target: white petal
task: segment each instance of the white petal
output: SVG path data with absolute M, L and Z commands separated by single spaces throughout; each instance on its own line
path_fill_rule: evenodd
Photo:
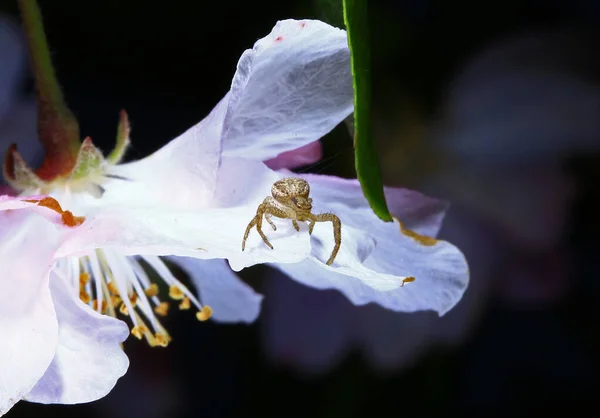
M 223 132 L 223 156 L 234 156 L 265 160 L 315 141 L 328 132 L 353 111 L 353 92 L 349 52 L 345 31 L 338 29 L 316 20 L 286 20 L 278 22 L 269 35 L 257 41 L 252 50 L 246 50 L 240 59 L 230 92 L 230 100 Z
M 295 262 L 305 258 L 310 252 L 310 243 L 306 226 L 297 233 L 289 222 L 275 220 L 278 227 L 277 232 L 265 229 L 275 249 L 268 248 L 262 241 L 254 229 L 251 233 L 246 245 L 246 250 L 242 251 L 241 244 L 246 227 L 254 215 L 257 205 L 243 207 L 190 211 L 167 211 L 160 209 L 147 209 L 123 208 L 107 209 L 88 215 L 87 219 L 57 252 L 57 256 L 81 255 L 90 250 L 111 247 L 117 249 L 124 255 L 178 255 L 205 259 L 220 258 L 227 258 L 234 270 L 238 271 L 245 267 L 266 262 Z
M 2 196 L 0 201 L 0 264 L 3 270 L 0 279 L 0 332 L 2 336 L 2 348 L 0 352 L 0 415 L 4 414 L 32 388 L 44 373 L 54 356 L 58 339 L 57 322 L 48 285 L 48 274 L 52 261 L 53 251 L 58 246 L 60 238 L 66 227 L 57 226 L 32 211 L 41 212 L 53 219 L 55 212 L 18 199 L 12 199 Z
M 122 321 L 97 313 L 74 296 L 63 279 L 52 273 L 50 285 L 58 319 L 58 345 L 54 359 L 42 378 L 25 398 L 29 401 L 43 403 L 55 403 L 70 404 L 94 401 L 108 394 L 119 378 L 125 374 L 129 364 L 128 359 L 120 345 L 129 335 L 129 330 Z
M 310 184 L 313 201 L 316 208 L 315 213 L 331 210 L 339 216 L 343 213 L 346 223 L 357 228 L 363 228 L 365 216 L 369 217 L 372 210 L 362 191 L 360 184 L 357 179 L 345 179 L 333 176 L 310 174 L 293 174 L 304 178 Z M 387 204 L 393 216 L 401 220 L 404 227 L 425 236 L 436 237 L 441 227 L 445 214 L 449 207 L 449 202 L 424 195 L 416 191 L 400 188 L 384 187 Z M 293 175 L 288 170 L 288 175 Z
M 101 199 L 90 199 L 89 204 L 140 206 L 158 206 L 179 209 L 195 209 L 204 208 L 211 202 L 215 187 L 221 147 L 220 140 L 223 121 L 228 102 L 227 94 L 205 119 L 148 157 L 132 163 L 120 165 L 111 168 L 111 174 L 121 176 L 128 180 L 112 179 L 103 185 L 106 191 Z
M 216 190 L 213 202 L 214 207 L 230 207 L 248 205 L 255 205 L 254 210 L 266 197 L 271 195 L 271 187 L 274 182 L 286 176 L 285 174 L 276 172 L 268 168 L 265 163 L 257 160 L 233 157 L 222 157 L 221 164 L 218 174 Z
M 258 206 L 270 192 L 272 183 L 283 176 L 267 168 L 264 163 L 236 158 L 224 158 L 218 177 L 216 194 L 211 200 L 211 204 L 220 208 L 181 210 L 164 205 L 146 206 L 131 206 L 123 204 L 108 205 L 90 210 L 86 215 L 86 220 L 57 252 L 57 256 L 81 255 L 90 250 L 109 247 L 118 248 L 123 255 L 177 255 L 204 259 L 227 258 L 232 268 L 237 271 L 252 265 L 268 262 L 296 262 L 305 258 L 310 252 L 310 240 L 305 224 L 298 233 L 289 220 L 274 219 L 278 231 L 272 231 L 266 222 L 263 228 L 275 249 L 270 249 L 260 238 L 254 227 L 250 232 L 244 252 L 241 247 L 245 230 L 255 215 Z
M 213 311 L 212 318 L 220 322 L 238 322 L 251 323 L 259 316 L 263 296 L 255 292 L 252 288 L 237 277 L 225 260 L 202 260 L 186 257 L 175 257 L 171 260 L 179 265 L 190 277 L 198 290 L 202 304 L 210 306 Z
M 21 209 L 27 209 L 27 212 L 34 212 L 57 224 L 62 224 L 60 214 L 46 206 L 39 206 L 38 203 L 48 196 L 42 195 L 18 196 L 2 195 L 0 198 L 0 210 L 3 211 Z M 9 215 L 8 211 L 6 214 Z
M 332 266 L 325 265 L 334 245 L 333 233 L 322 225 L 316 225 L 312 237 L 312 258 L 300 264 L 282 265 L 278 267 L 300 282 L 316 288 L 335 288 L 341 291 L 355 304 L 360 305 L 374 302 L 391 310 L 409 312 L 424 310 L 434 310 L 443 315 L 460 300 L 468 282 L 468 266 L 462 253 L 455 247 L 444 241 L 423 240 L 402 229 L 398 221 L 384 223 L 369 209 L 364 207 L 364 198 L 359 190 L 353 193 L 350 187 L 343 187 L 346 181 L 331 177 L 314 175 L 309 177 L 315 212 L 332 212 L 340 217 L 342 224 L 342 242 L 340 250 Z M 421 217 L 416 210 L 412 216 L 415 227 L 420 225 L 419 219 L 440 219 L 436 211 L 430 211 L 428 216 Z M 415 277 L 416 281 L 401 287 L 406 277 Z M 424 230 L 432 230 L 435 222 L 424 222 Z M 424 209 L 429 205 L 421 205 Z

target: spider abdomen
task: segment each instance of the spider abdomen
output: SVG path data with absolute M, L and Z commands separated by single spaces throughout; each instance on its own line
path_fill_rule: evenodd
M 310 192 L 310 186 L 306 181 L 300 178 L 288 177 L 289 178 L 284 178 L 277 181 L 272 185 L 271 192 L 273 197 L 278 200 L 288 200 L 293 197 L 300 197 L 307 198 Z

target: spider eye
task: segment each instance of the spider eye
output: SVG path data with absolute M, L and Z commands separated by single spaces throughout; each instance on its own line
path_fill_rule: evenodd
M 311 206 L 309 201 L 306 199 L 293 197 L 291 200 L 292 203 L 299 209 L 306 209 Z

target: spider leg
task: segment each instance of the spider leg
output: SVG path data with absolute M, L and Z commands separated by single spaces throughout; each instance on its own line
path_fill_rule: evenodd
M 273 215 L 269 214 L 271 213 L 265 212 L 265 218 L 269 224 L 270 224 L 274 231 L 278 230 L 277 229 L 276 226 L 272 220 L 271 217 Z
M 323 222 L 330 221 L 333 225 L 335 245 L 330 257 L 326 263 L 327 265 L 331 265 L 336 257 L 341 245 L 341 222 L 339 218 L 335 215 L 331 213 L 325 213 L 323 214 L 315 215 L 311 215 L 310 219 L 311 219 L 313 228 L 315 222 Z M 309 226 L 309 232 L 311 229 L 310 224 Z
M 242 243 L 242 251 L 246 250 L 245 249 L 245 244 L 248 237 L 251 229 L 255 226 L 260 215 L 257 214 L 251 221 L 246 228 Z
M 255 217 L 251 220 L 247 227 L 243 238 L 242 245 L 242 251 L 244 251 L 246 241 L 249 235 L 251 229 L 256 225 L 256 229 L 263 240 L 272 250 L 273 247 L 262 230 L 262 218 L 268 210 L 269 206 L 267 203 L 267 199 L 266 198 L 264 202 L 258 206 Z
M 261 215 L 258 219 L 256 226 L 257 231 L 267 246 L 268 246 L 272 249 L 274 248 L 262 230 L 262 217 Z M 262 210 L 264 211 L 266 208 Z
M 267 197 L 261 206 L 264 206 L 263 210 L 265 218 L 270 223 L 274 230 L 276 229 L 275 224 L 271 221 L 271 217 L 273 216 L 284 219 L 287 218 L 292 219 L 292 221 L 296 230 L 300 230 L 298 226 L 295 219 L 295 213 L 290 213 L 276 204 L 271 197 Z M 271 246 L 267 239 L 263 235 L 263 239 L 267 245 Z
M 309 220 L 308 231 L 310 236 L 312 233 L 316 222 L 314 221 L 316 220 L 311 220 L 313 219 Z

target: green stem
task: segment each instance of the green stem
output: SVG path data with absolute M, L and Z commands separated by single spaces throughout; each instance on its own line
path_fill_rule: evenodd
M 77 120 L 68 108 L 57 80 L 50 56 L 48 45 L 45 34 L 40 11 L 36 0 L 18 0 L 25 32 L 28 44 L 36 88 L 38 103 L 38 135 L 46 151 L 46 159 L 52 160 L 44 163 L 60 167 L 61 171 L 67 169 L 70 159 L 74 163 L 80 144 L 79 128 Z
M 389 222 L 393 220 L 387 205 L 379 164 L 378 155 L 373 136 L 371 118 L 371 105 L 372 97 L 369 28 L 367 0 L 343 0 L 343 16 L 346 27 L 350 52 L 350 60 L 354 90 L 354 133 L 355 165 L 357 176 L 365 196 L 375 214 L 384 221 Z

